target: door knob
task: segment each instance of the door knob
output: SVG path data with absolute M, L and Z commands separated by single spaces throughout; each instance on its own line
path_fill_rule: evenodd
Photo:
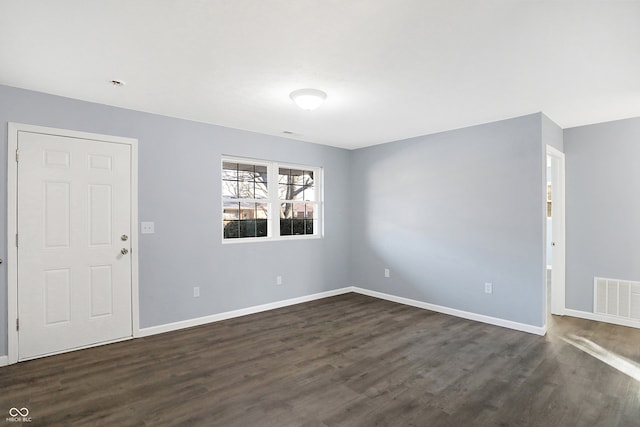
M 128 236 L 124 234 L 121 236 L 121 240 L 123 241 L 127 241 L 128 240 Z
M 124 248 L 122 248 L 120 252 L 121 252 L 122 255 L 126 255 L 129 252 L 128 249 Z

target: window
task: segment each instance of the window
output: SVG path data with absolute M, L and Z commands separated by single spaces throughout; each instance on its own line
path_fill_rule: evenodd
M 317 211 L 316 192 L 313 170 L 295 169 L 280 167 L 278 169 L 278 187 L 280 211 L 280 236 L 293 235 L 313 235 L 316 228 L 315 224 L 317 220 L 313 213 Z
M 223 219 L 224 233 L 224 238 L 264 237 L 268 235 L 267 224 L 269 208 L 268 203 L 268 166 L 224 161 L 222 169 Z
M 317 237 L 321 235 L 321 172 L 320 168 L 236 158 L 226 157 L 222 159 L 222 201 L 223 241 L 264 240 Z

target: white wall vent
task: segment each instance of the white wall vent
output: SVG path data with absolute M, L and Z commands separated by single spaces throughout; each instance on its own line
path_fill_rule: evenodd
M 625 280 L 612 279 L 596 277 L 594 279 L 594 313 L 625 318 L 640 322 L 640 282 Z

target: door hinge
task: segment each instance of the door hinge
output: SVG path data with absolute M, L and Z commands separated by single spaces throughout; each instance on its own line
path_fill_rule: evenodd
M 19 331 L 19 318 L 17 318 L 16 321 L 16 331 Z
M 20 150 L 16 149 L 16 162 L 20 161 L 19 160 L 19 151 Z

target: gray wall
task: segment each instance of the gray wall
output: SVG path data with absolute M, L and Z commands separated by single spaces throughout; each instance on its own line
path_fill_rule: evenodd
M 543 146 L 549 145 L 555 148 L 561 152 L 564 152 L 564 139 L 563 130 L 558 125 L 545 115 L 546 114 L 541 113 L 542 136 Z
M 140 281 L 141 327 L 149 327 L 352 285 L 453 308 L 537 326 L 544 325 L 545 209 L 545 144 L 566 152 L 567 307 L 591 312 L 593 275 L 640 280 L 640 148 L 640 118 L 562 130 L 542 113 L 350 151 L 58 97 L 0 85 L 0 169 L 6 183 L 7 121 L 139 138 L 139 219 L 156 223 L 155 235 L 140 235 Z M 325 170 L 325 239 L 221 245 L 219 159 L 224 154 L 322 166 Z M 6 272 L 0 273 L 0 355 L 6 354 Z M 0 241 L 6 241 L 6 185 L 1 185 L 0 196 Z M 484 282 L 493 282 L 494 294 L 483 294 Z M 201 286 L 201 298 L 192 298 L 192 286 Z M 284 286 L 275 285 L 275 275 L 283 275 Z M 384 267 L 391 269 L 391 278 L 383 278 Z M 6 259 L 6 247 L 0 245 L 0 257 Z
M 353 152 L 351 198 L 352 222 L 352 282 L 357 286 L 453 308 L 537 326 L 543 326 L 544 246 L 545 242 L 544 189 L 546 166 L 542 134 L 542 114 L 533 115 L 361 149 Z M 493 282 L 493 295 L 484 294 L 484 282 Z M 385 279 L 383 273 L 385 266 L 391 270 L 391 278 Z
M 566 307 L 589 312 L 593 312 L 593 276 L 640 281 L 640 118 L 629 119 L 569 129 L 564 130 L 566 169 Z
M 140 235 L 139 267 L 141 328 L 198 317 L 348 286 L 349 263 L 348 184 L 350 180 L 350 152 L 345 150 L 139 112 L 69 99 L 0 85 L 0 171 L 5 184 L 0 186 L 0 240 L 6 242 L 6 172 L 7 121 L 129 137 L 139 138 L 139 220 L 155 221 L 156 235 Z M 325 169 L 325 239 L 221 245 L 220 154 L 225 154 L 320 166 Z M 0 278 L 0 356 L 7 353 L 6 264 L 2 264 Z M 201 298 L 192 298 L 193 286 L 201 286 Z M 6 259 L 6 247 L 0 244 L 0 258 Z M 276 286 L 276 275 L 282 275 L 284 284 Z

